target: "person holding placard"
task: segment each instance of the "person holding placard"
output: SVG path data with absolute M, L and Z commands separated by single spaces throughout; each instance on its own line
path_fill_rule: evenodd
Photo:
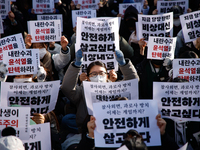
M 133 33 L 137 34 L 135 33 L 136 29 L 136 23 L 138 20 L 138 11 L 135 7 L 131 6 L 129 6 L 126 10 L 124 14 L 124 21 L 123 19 L 120 25 L 120 29 L 119 32 L 120 36 L 122 36 L 128 43 L 130 35 Z
M 160 81 L 167 81 L 168 77 L 168 70 L 165 69 L 167 68 L 163 66 L 163 60 L 153 59 L 147 59 L 145 53 L 146 53 L 145 50 L 147 43 L 143 40 L 145 39 L 140 39 L 139 43 L 140 47 L 140 54 L 143 59 L 141 62 L 136 65 L 136 68 L 140 78 L 139 87 L 139 98 L 142 99 L 152 99 L 153 97 L 153 82 L 155 81 L 159 82 Z
M 167 124 L 165 120 L 161 118 L 161 116 L 159 113 L 156 117 L 157 123 L 158 128 L 159 126 L 161 136 L 161 140 L 162 144 L 161 147 L 148 147 L 148 149 L 146 145 L 142 140 L 142 135 L 140 135 L 137 131 L 132 129 L 127 132 L 124 136 L 124 141 L 121 146 L 126 145 L 129 150 L 162 150 L 177 150 L 179 147 L 171 137 L 166 132 L 166 126 Z M 94 131 L 96 127 L 95 120 L 96 120 L 94 116 L 90 116 L 90 120 L 91 121 L 87 122 L 87 134 L 84 133 L 80 142 L 77 146 L 77 150 L 85 149 L 90 150 L 94 149 L 96 150 L 100 149 L 111 150 L 116 150 L 113 148 L 96 148 L 94 142 Z M 134 143 L 135 140 L 139 143 Z M 135 137 L 136 139 L 134 140 Z
M 47 47 L 45 43 L 33 43 L 31 42 L 32 38 L 30 34 L 28 34 L 25 39 L 26 47 L 26 48 L 30 48 L 31 46 L 34 48 L 39 49 L 40 65 L 42 65 L 46 70 L 47 68 L 47 76 L 46 80 L 49 81 L 53 80 L 58 79 L 57 73 L 59 70 L 64 68 L 69 62 L 71 57 L 69 47 L 67 46 L 68 44 L 68 40 L 63 35 L 61 38 L 61 46 L 62 46 L 60 54 L 55 54 L 51 55 L 50 52 L 47 51 Z
M 78 78 L 81 67 L 83 60 L 83 54 L 82 49 L 78 50 L 76 54 L 76 58 L 75 62 L 72 62 L 65 74 L 61 88 L 62 91 L 65 95 L 72 103 L 76 105 L 77 109 L 76 118 L 76 122 L 80 132 L 82 131 L 81 128 L 85 119 L 88 114 L 85 99 L 83 92 L 83 87 L 77 85 Z M 87 71 L 87 80 L 91 82 L 108 82 L 107 70 L 104 63 L 99 61 L 95 61 L 97 62 L 93 62 L 88 66 Z M 116 60 L 118 61 L 120 68 L 121 71 L 124 76 L 124 80 L 128 80 L 132 79 L 139 78 L 136 71 L 134 67 L 129 59 L 124 59 L 123 53 L 119 50 L 115 51 L 116 56 Z

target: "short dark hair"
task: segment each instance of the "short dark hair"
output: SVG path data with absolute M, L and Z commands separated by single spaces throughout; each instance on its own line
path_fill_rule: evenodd
M 121 146 L 126 145 L 126 147 L 130 150 L 148 150 L 146 145 L 143 140 L 142 136 L 135 130 L 132 129 L 128 131 L 124 136 L 125 139 Z
M 12 135 L 15 136 L 16 136 L 16 130 L 12 127 L 7 127 L 3 129 L 1 133 L 1 134 L 3 137 Z
M 91 68 L 97 65 L 97 66 L 104 67 L 106 70 L 107 73 L 107 69 L 105 63 L 104 63 L 100 61 L 96 61 L 91 63 L 90 63 L 88 67 L 87 68 L 87 75 L 88 77 L 91 69 Z

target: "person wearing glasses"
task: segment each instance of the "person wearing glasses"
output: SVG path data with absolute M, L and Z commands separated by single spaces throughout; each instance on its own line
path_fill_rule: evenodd
M 81 49 L 77 51 L 76 56 L 75 62 L 72 62 L 66 72 L 63 81 L 61 88 L 62 91 L 65 95 L 70 101 L 72 103 L 76 106 L 77 110 L 76 115 L 76 122 L 78 129 L 78 130 L 81 134 L 81 128 L 86 117 L 87 117 L 88 113 L 84 94 L 83 88 L 82 84 L 81 86 L 77 85 L 79 74 L 83 60 L 83 53 L 84 53 Z M 100 61 L 95 61 L 90 64 L 87 69 L 87 80 L 91 82 L 102 82 L 106 83 L 107 82 L 112 82 L 108 80 L 108 75 L 106 67 L 104 63 Z M 123 80 L 138 79 L 139 81 L 139 77 L 137 73 L 135 68 L 129 59 L 125 59 L 123 54 L 121 50 L 115 50 L 115 53 L 116 59 L 119 65 L 119 67 L 123 75 Z

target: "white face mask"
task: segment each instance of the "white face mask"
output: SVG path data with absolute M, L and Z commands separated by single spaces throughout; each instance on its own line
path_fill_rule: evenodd
M 33 82 L 32 79 L 33 78 L 14 78 L 14 83 L 26 83 Z
M 106 83 L 107 81 L 107 80 L 106 76 L 102 76 L 98 75 L 96 76 L 95 76 L 88 78 L 92 81 L 90 82 L 99 82 Z
M 43 58 L 47 52 L 46 49 L 47 48 L 41 48 L 43 49 L 39 49 L 39 53 L 40 59 L 44 59 Z
M 176 27 L 180 26 L 181 22 L 180 23 L 180 19 L 174 19 L 173 22 L 174 26 L 178 26 Z

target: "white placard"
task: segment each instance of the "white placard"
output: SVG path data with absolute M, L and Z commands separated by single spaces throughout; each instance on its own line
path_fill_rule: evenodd
M 72 10 L 72 21 L 73 29 L 76 25 L 77 21 L 77 17 L 88 18 L 95 18 L 96 16 L 96 10 Z
M 125 146 L 127 145 L 123 145 L 123 146 L 116 150 L 127 150 L 129 149 Z
M 60 20 L 41 20 L 39 21 L 28 21 L 28 30 L 30 35 L 31 33 L 32 39 L 31 43 L 38 43 L 45 42 L 60 41 L 61 39 L 61 24 Z
M 120 4 L 119 5 L 119 14 L 122 14 L 122 18 L 124 18 L 124 14 L 126 10 L 129 6 L 131 6 L 135 7 L 138 11 L 140 14 L 141 10 L 141 6 L 142 7 L 141 3 L 122 3 Z
M 21 32 L 20 34 L 16 34 L 2 38 L 0 40 L 0 62 L 4 61 L 3 60 L 3 52 L 5 51 L 9 52 L 7 51 L 18 49 L 26 49 L 24 41 Z
M 104 62 L 106 65 L 107 70 L 111 70 L 113 69 L 118 70 L 118 64 L 115 58 L 114 53 L 115 49 L 119 49 L 119 41 L 118 28 L 119 30 L 118 23 L 118 18 L 109 19 L 104 21 L 98 21 L 98 20 L 94 18 L 89 19 L 77 17 L 77 21 L 76 44 L 75 48 L 77 52 L 80 48 L 83 50 L 83 54 L 85 54 L 85 52 L 89 52 L 88 58 L 84 58 L 83 64 L 82 67 L 82 71 L 85 72 L 87 68 L 86 61 L 92 62 L 98 60 Z M 112 51 L 112 55 L 108 54 L 108 52 L 111 53 Z M 104 60 L 107 58 L 109 61 Z M 97 57 L 97 53 L 99 57 Z
M 186 12 L 187 14 L 188 5 L 189 7 L 188 2 L 188 0 L 179 0 L 177 1 L 157 1 L 157 6 L 158 14 L 169 13 L 171 8 L 174 6 L 180 6 L 185 14 Z
M 0 16 L 0 34 L 3 34 L 4 32 L 3 25 L 3 21 L 1 15 Z
M 9 106 L 15 104 L 20 105 L 24 107 L 31 107 L 31 115 L 34 113 L 38 113 L 45 114 L 53 110 L 55 107 L 57 100 L 60 83 L 60 81 L 50 81 L 52 82 L 48 82 L 28 83 L 16 83 L 2 82 L 1 85 L 1 92 L 5 94 L 1 94 L 1 106 Z
M 101 1 L 97 0 L 78 0 L 78 4 L 82 4 L 81 5 L 80 9 L 98 9 L 99 8 L 98 3 Z
M 75 5 L 77 5 L 79 1 L 77 0 L 71 0 L 73 1 Z
M 198 58 L 199 59 L 195 58 L 197 59 L 174 59 L 173 62 L 173 78 L 177 77 L 181 77 L 180 78 L 188 80 L 190 82 L 200 82 L 200 59 Z
M 176 120 L 191 121 L 199 121 L 200 117 L 200 110 L 199 112 L 200 101 L 199 97 L 200 93 L 200 87 L 199 83 L 188 83 L 184 82 L 182 83 L 158 82 L 154 82 L 153 85 L 153 100 L 157 101 L 158 103 L 159 112 L 164 118 L 168 118 Z
M 174 59 L 174 53 L 176 45 L 176 36 L 175 38 L 165 37 L 153 37 L 149 36 L 148 46 L 148 50 L 147 57 L 149 59 L 155 59 L 162 60 L 166 58 L 167 57 L 172 58 L 170 59 Z
M 29 140 L 22 140 L 22 141 L 24 144 L 25 150 L 30 150 L 28 149 L 33 150 L 31 149 L 40 150 L 51 150 L 51 144 L 50 125 L 49 123 L 45 123 L 43 124 L 31 125 L 29 128 L 30 135 Z
M 187 150 L 188 142 L 186 144 L 179 149 L 177 150 Z
M 94 110 L 94 116 L 96 119 L 95 121 L 96 127 L 94 131 L 95 141 L 95 147 L 120 147 L 120 146 L 123 141 L 123 134 L 127 132 L 131 129 L 133 129 L 140 133 L 139 134 L 143 136 L 144 142 L 145 142 L 147 146 L 156 146 L 161 145 L 160 135 L 160 131 L 157 125 L 157 120 L 155 119 L 158 112 L 157 102 L 153 100 L 126 100 L 121 101 L 115 101 L 109 102 L 95 103 L 93 104 Z
M 33 0 L 32 3 L 32 8 L 34 9 L 34 13 L 36 14 L 49 13 L 53 13 L 54 9 L 54 0 Z
M 95 18 L 92 18 L 100 21 L 106 21 L 110 19 L 113 19 L 113 17 L 99 17 Z M 121 18 L 121 17 L 117 17 L 118 19 L 118 26 L 120 30 Z
M 173 37 L 173 12 L 170 13 L 168 13 L 157 15 L 144 15 L 138 14 L 138 34 L 137 32 L 138 36 L 139 39 L 144 38 L 145 38 L 145 41 L 148 41 L 148 37 L 150 36 L 163 37 Z
M 10 126 L 16 129 L 17 136 L 22 139 L 26 139 L 28 137 L 29 133 L 28 126 L 29 128 L 30 120 L 30 108 L 18 107 L 7 107 L 1 106 L 0 111 L 0 130 L 2 130 L 7 127 L 11 127 Z
M 1 0 L 0 3 L 0 17 L 1 15 L 2 19 L 6 19 L 6 17 L 11 9 L 10 1 L 5 0 Z
M 38 68 L 40 66 L 39 49 L 17 49 L 15 50 L 4 51 L 3 54 L 3 63 L 7 65 L 7 67 L 6 65 L 8 71 L 6 75 L 20 75 L 33 74 L 37 74 Z
M 117 82 L 99 83 L 93 82 L 83 81 L 84 93 L 87 106 L 89 115 L 92 115 L 93 113 L 93 103 L 96 103 L 105 101 L 109 101 L 115 98 L 120 97 L 125 97 L 129 99 L 138 99 L 138 79 L 134 79 L 130 80 Z
M 197 11 L 190 13 L 185 14 L 180 16 L 180 18 L 182 29 L 183 34 L 185 42 L 186 43 L 191 42 L 193 41 L 199 37 L 200 37 L 200 26 L 198 20 L 200 16 L 200 10 L 198 11 Z
M 37 15 L 37 20 L 60 20 L 61 24 L 61 32 L 63 32 L 63 19 L 62 14 L 58 14 L 52 15 L 54 14 L 47 14 L 49 15 L 46 14 L 44 15 Z

